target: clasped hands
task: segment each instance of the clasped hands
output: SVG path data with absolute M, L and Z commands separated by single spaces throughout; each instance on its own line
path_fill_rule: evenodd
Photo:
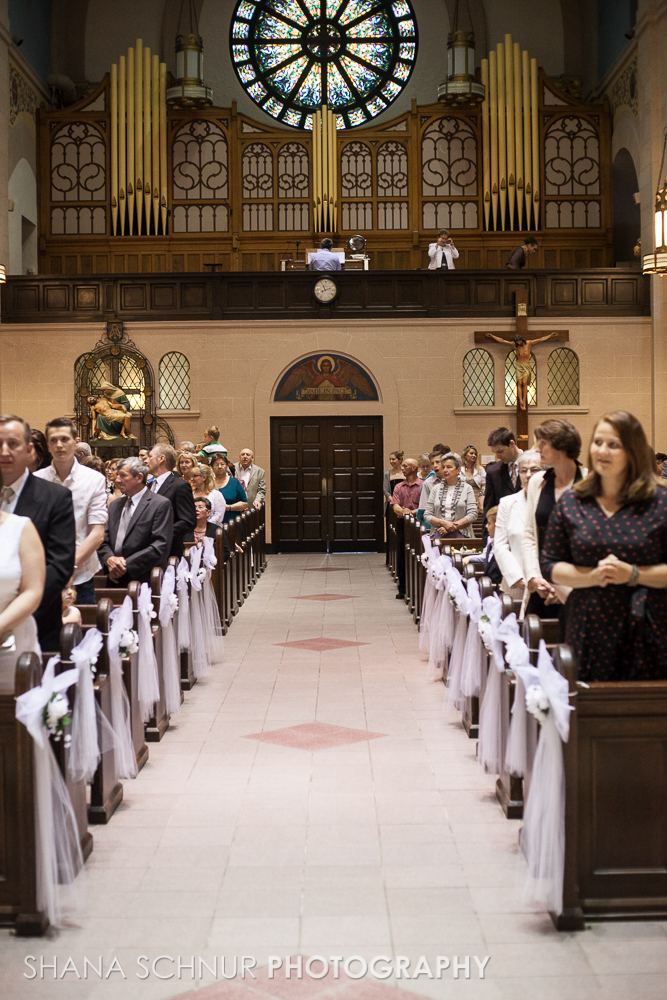
M 609 584 L 620 585 L 627 584 L 632 575 L 632 566 L 629 564 L 620 560 L 614 554 L 610 554 L 603 559 L 599 561 L 592 574 L 594 581 L 594 585 L 605 587 Z
M 112 556 L 107 559 L 106 565 L 109 578 L 114 582 L 118 582 L 122 576 L 126 574 L 127 568 L 125 557 Z
M 443 537 L 458 529 L 455 522 L 444 519 L 439 519 L 439 525 L 437 528 L 437 534 Z

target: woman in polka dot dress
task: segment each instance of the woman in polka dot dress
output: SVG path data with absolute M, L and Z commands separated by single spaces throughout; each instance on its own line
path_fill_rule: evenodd
M 667 483 L 657 478 L 643 428 L 634 416 L 622 410 L 604 415 L 595 428 L 590 447 L 589 475 L 560 498 L 550 517 L 540 561 L 546 580 L 573 588 L 566 605 L 566 642 L 572 647 L 579 664 L 579 678 L 585 681 L 608 681 L 667 678 L 667 487 Z

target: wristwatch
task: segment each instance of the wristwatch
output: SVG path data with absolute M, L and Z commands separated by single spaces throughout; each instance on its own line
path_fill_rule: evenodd
M 631 570 L 631 576 L 627 582 L 627 586 L 632 587 L 637 586 L 640 570 L 637 565 L 632 565 Z

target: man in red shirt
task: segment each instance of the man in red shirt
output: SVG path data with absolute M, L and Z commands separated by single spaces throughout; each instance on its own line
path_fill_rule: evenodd
M 421 489 L 423 482 L 418 476 L 418 462 L 412 458 L 408 458 L 403 461 L 401 468 L 406 478 L 395 487 L 393 495 L 393 509 L 397 517 L 397 562 L 398 592 L 395 599 L 405 599 L 405 559 L 404 520 L 405 515 L 415 512 L 418 508 Z

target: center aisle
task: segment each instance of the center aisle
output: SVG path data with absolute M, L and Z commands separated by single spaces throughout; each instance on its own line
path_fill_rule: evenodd
M 401 989 L 431 997 L 535 998 L 653 997 L 664 988 L 666 937 L 663 923 L 607 925 L 577 935 L 557 934 L 547 916 L 521 904 L 523 864 L 517 848 L 519 822 L 505 820 L 493 795 L 494 778 L 482 774 L 458 714 L 442 715 L 444 686 L 426 682 L 415 626 L 396 593 L 381 556 L 276 555 L 225 640 L 226 656 L 207 682 L 196 684 L 164 741 L 150 746 L 150 760 L 135 782 L 125 782 L 125 799 L 109 827 L 94 827 L 95 847 L 88 864 L 88 898 L 80 929 L 65 930 L 51 943 L 0 937 L 0 992 L 14 1000 L 48 993 L 49 998 L 173 997 L 211 984 L 211 977 L 137 981 L 137 955 L 212 958 L 252 955 L 261 967 L 270 955 L 409 956 L 413 968 L 423 954 L 435 969 L 435 956 L 470 956 L 471 980 L 454 979 L 451 968 L 438 979 L 400 980 Z M 106 970 L 115 955 L 128 977 L 79 982 L 71 975 L 63 982 L 23 980 L 25 954 L 81 958 L 103 956 Z M 323 990 L 314 980 L 297 994 L 303 999 Z M 491 957 L 482 982 L 474 958 Z M 381 997 L 379 984 L 365 997 Z

